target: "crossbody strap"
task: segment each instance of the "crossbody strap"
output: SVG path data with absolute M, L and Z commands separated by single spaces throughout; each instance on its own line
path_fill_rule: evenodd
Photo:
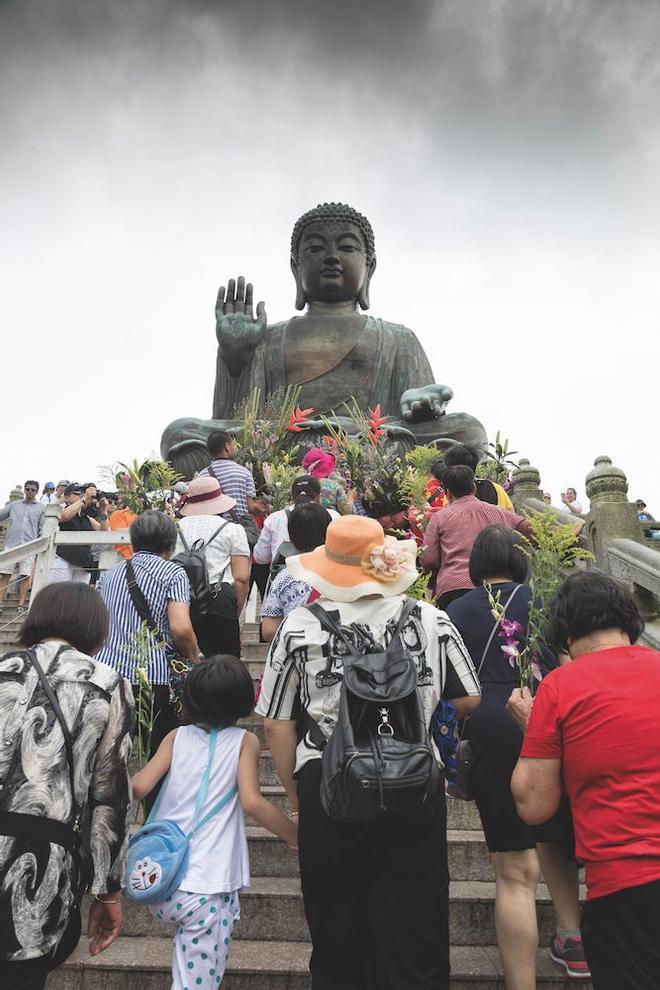
M 484 649 L 480 663 L 477 672 L 477 678 L 479 679 L 489 650 L 496 632 L 501 621 L 498 618 L 494 623 Z M 506 614 L 507 609 L 522 586 L 520 583 L 512 591 L 504 607 L 504 614 Z M 463 720 L 459 735 L 459 740 L 463 741 L 470 716 L 466 716 Z
M 209 734 L 209 741 L 207 765 L 201 781 L 196 800 L 192 826 L 186 837 L 189 839 L 235 797 L 238 791 L 235 785 L 199 820 L 199 816 L 208 792 L 214 755 L 216 747 L 219 730 L 214 728 Z M 163 782 L 158 795 L 145 824 L 149 824 L 157 818 L 162 796 L 167 782 L 167 778 Z
M 160 635 L 160 631 L 155 623 L 149 606 L 143 593 L 138 584 L 131 559 L 126 564 L 125 576 L 130 597 L 139 616 L 148 626 L 155 633 Z
M 218 736 L 218 729 L 212 729 L 209 734 L 207 766 L 202 777 L 197 795 L 193 817 L 193 821 L 190 835 L 194 834 L 198 821 L 209 787 L 212 767 Z
M 483 652 L 482 657 L 477 672 L 477 677 L 479 677 L 484 664 L 493 639 L 500 623 L 499 619 L 495 621 Z M 504 615 L 506 615 L 506 611 L 517 593 L 523 585 L 519 584 L 512 591 L 504 607 Z
M 238 794 L 238 790 L 236 786 L 233 786 L 209 811 L 195 826 L 195 831 L 199 831 L 203 827 Z
M 73 826 L 76 831 L 79 829 L 82 810 L 76 798 L 75 785 L 73 744 L 71 735 L 55 693 L 46 676 L 38 660 L 34 648 L 25 652 L 38 677 L 52 709 L 61 727 L 67 760 L 71 791 L 72 808 L 74 820 Z M 52 661 L 54 663 L 62 653 L 72 648 L 68 646 L 61 646 Z

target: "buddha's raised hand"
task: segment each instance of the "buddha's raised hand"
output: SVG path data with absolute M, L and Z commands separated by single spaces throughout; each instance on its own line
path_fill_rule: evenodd
M 436 384 L 405 390 L 400 399 L 400 406 L 402 418 L 408 421 L 435 419 L 444 414 L 446 406 L 453 396 L 453 390 L 447 386 Z
M 264 302 L 258 302 L 255 316 L 253 312 L 253 287 L 242 275 L 236 280 L 230 279 L 226 286 L 220 286 L 216 303 L 216 333 L 223 357 L 232 376 L 238 374 L 249 360 L 261 339 L 267 323 L 267 319 Z

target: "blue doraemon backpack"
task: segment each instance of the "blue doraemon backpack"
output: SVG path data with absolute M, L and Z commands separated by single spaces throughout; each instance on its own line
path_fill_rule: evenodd
M 160 801 L 166 782 L 162 786 L 158 797 L 144 826 L 138 830 L 129 842 L 124 882 L 124 892 L 126 897 L 141 903 L 152 903 L 164 900 L 177 890 L 186 872 L 192 836 L 209 822 L 237 793 L 237 787 L 233 787 L 200 819 L 200 815 L 208 790 L 214 753 L 219 730 L 215 729 L 210 732 L 209 740 L 208 763 L 198 791 L 191 830 L 186 835 L 176 823 L 170 820 L 157 818 Z

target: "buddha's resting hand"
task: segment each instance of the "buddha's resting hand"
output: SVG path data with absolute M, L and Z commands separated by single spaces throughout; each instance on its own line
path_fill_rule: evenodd
M 253 286 L 241 275 L 237 281 L 230 279 L 226 287 L 220 286 L 216 303 L 216 333 L 222 357 L 232 376 L 238 375 L 249 360 L 262 337 L 267 324 L 267 320 L 264 302 L 257 303 L 256 318 L 253 313 Z
M 431 384 L 419 388 L 407 389 L 402 395 L 400 401 L 401 414 L 403 419 L 409 421 L 427 420 L 437 418 L 444 414 L 446 406 L 453 396 L 453 390 L 446 385 Z

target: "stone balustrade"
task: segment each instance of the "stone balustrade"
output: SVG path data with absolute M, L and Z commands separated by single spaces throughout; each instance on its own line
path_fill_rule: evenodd
M 628 500 L 628 483 L 624 471 L 613 464 L 611 458 L 601 455 L 595 459 L 594 466 L 585 478 L 585 489 L 590 502 L 589 512 L 581 516 L 555 509 L 543 501 L 540 473 L 527 459 L 522 459 L 512 475 L 513 488 L 512 499 L 518 511 L 531 510 L 552 512 L 560 522 L 573 523 L 584 520 L 581 538 L 595 559 L 589 566 L 596 566 L 627 584 L 631 589 L 646 625 L 642 641 L 653 648 L 660 649 L 660 623 L 659 619 L 660 577 L 660 541 L 647 540 L 643 529 L 656 528 L 654 524 L 640 523 L 635 505 Z

